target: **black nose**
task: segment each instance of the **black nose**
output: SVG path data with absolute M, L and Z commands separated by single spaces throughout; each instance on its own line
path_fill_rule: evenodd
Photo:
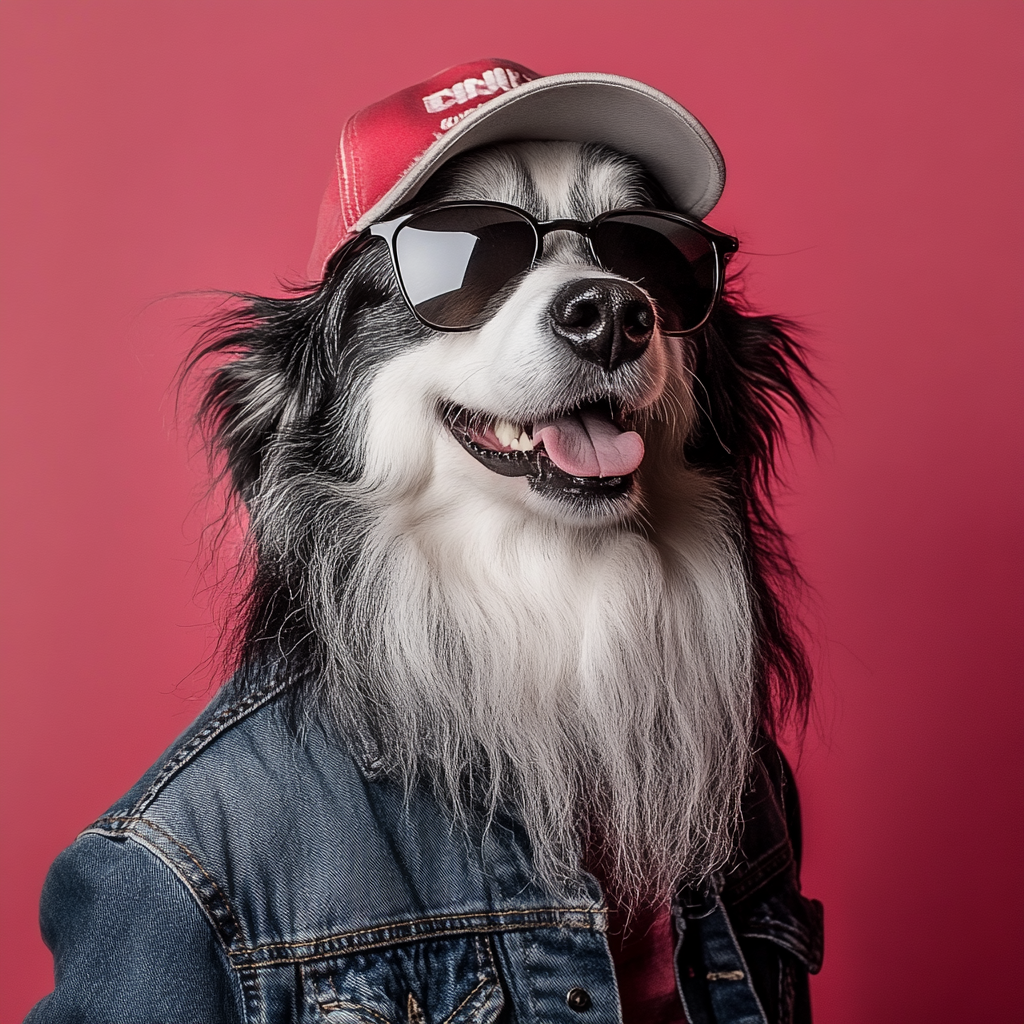
M 566 340 L 579 356 L 597 363 L 609 371 L 641 355 L 650 341 L 655 323 L 654 311 L 648 299 L 639 289 L 625 281 L 598 279 L 582 279 L 564 286 L 555 297 L 550 308 L 550 319 L 555 333 Z

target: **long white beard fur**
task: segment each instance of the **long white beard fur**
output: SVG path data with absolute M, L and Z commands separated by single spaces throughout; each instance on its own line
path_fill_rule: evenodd
M 501 810 L 519 818 L 531 843 L 537 874 L 548 886 L 563 887 L 577 880 L 586 848 L 600 847 L 604 874 L 625 906 L 664 898 L 681 882 L 705 876 L 728 856 L 748 759 L 752 712 L 752 632 L 745 578 L 732 523 L 711 482 L 687 473 L 673 503 L 680 511 L 673 529 L 659 528 L 657 545 L 629 527 L 593 527 L 452 504 L 445 516 L 421 519 L 415 530 L 391 507 L 363 513 L 358 550 L 339 542 L 328 508 L 318 518 L 323 531 L 306 578 L 306 605 L 333 667 L 327 693 L 350 730 L 372 719 L 385 764 L 410 786 L 427 779 L 462 822 Z M 486 765 L 484 794 L 467 790 L 467 773 Z M 338 563 L 343 553 L 349 561 L 346 586 L 338 593 Z

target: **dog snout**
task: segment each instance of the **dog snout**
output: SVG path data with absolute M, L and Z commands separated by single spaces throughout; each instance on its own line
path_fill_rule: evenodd
M 650 302 L 644 293 L 628 282 L 602 279 L 582 279 L 567 284 L 557 294 L 550 306 L 550 319 L 554 333 L 566 341 L 580 357 L 597 363 L 608 371 L 637 358 L 643 353 L 651 339 L 655 324 L 655 314 Z

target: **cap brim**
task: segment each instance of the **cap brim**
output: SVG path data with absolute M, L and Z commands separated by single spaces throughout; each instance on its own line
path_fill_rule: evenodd
M 476 108 L 429 147 L 397 184 L 357 221 L 353 234 L 382 219 L 391 210 L 412 198 L 438 168 L 453 157 L 474 147 L 505 141 L 554 140 L 603 144 L 639 160 L 658 180 L 678 209 L 701 219 L 715 206 L 725 185 L 725 164 L 710 134 L 692 114 L 668 96 L 638 81 L 601 73 L 570 73 L 538 78 Z

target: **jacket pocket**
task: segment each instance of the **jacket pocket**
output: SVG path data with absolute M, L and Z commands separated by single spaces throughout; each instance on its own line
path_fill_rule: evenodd
M 320 1020 L 332 1024 L 490 1024 L 498 1018 L 504 1005 L 504 997 L 489 936 L 471 935 L 408 943 L 349 955 L 316 969 L 310 976 Z

